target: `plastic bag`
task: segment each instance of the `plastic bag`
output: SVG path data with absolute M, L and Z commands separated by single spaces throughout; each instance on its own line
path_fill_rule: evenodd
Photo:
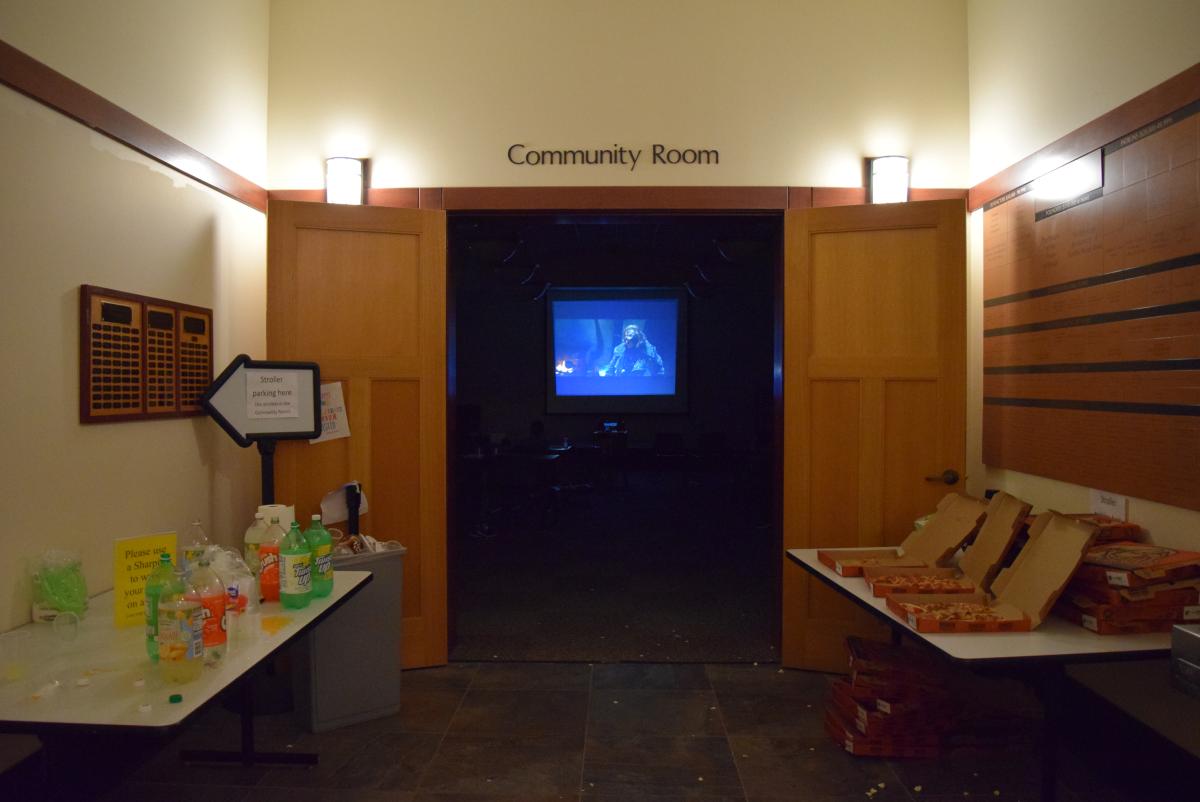
M 64 550 L 48 550 L 35 560 L 32 569 L 32 616 L 34 621 L 51 624 L 60 613 L 68 612 L 82 618 L 87 610 L 88 602 L 87 586 L 82 571 L 81 559 L 77 553 Z
M 206 551 L 207 558 L 226 589 L 226 630 L 231 643 L 249 639 L 258 633 L 259 594 L 257 581 L 242 557 L 238 552 L 211 546 Z

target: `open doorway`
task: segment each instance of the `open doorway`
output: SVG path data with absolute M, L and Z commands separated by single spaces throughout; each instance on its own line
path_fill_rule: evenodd
M 454 319 L 450 352 L 455 393 L 449 571 L 452 660 L 528 660 L 744 662 L 778 660 L 779 562 L 777 439 L 778 294 L 782 231 L 780 214 L 451 214 L 448 221 L 448 260 Z M 654 374 L 653 380 L 632 379 L 611 391 L 624 345 L 651 349 L 650 361 L 625 360 L 634 373 Z

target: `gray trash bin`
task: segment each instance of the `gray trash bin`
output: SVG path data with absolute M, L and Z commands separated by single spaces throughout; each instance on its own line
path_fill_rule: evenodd
M 293 655 L 294 707 L 301 722 L 316 733 L 392 714 L 400 707 L 403 556 L 407 550 L 398 548 L 393 550 L 334 557 L 334 570 L 372 571 L 372 581 L 299 641 Z

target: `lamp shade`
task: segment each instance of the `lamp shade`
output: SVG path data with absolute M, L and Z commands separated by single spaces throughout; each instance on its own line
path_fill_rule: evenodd
M 333 157 L 326 159 L 326 203 L 333 203 L 361 205 L 364 201 L 364 160 L 350 157 Z
M 868 159 L 869 189 L 871 203 L 889 203 L 904 202 L 908 200 L 909 182 L 909 159 L 904 156 L 885 156 Z

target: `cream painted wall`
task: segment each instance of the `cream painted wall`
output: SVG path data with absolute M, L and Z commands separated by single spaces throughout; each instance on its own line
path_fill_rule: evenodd
M 0 0 L 0 38 L 252 181 L 263 185 L 266 178 L 268 0 L 109 0 L 85 3 L 78 0 Z
M 860 186 L 863 156 L 898 152 L 912 155 L 914 186 L 966 187 L 967 159 L 966 9 L 962 0 L 751 0 L 734 4 L 723 0 L 612 0 L 600 4 L 578 0 L 442 0 L 433 3 L 390 0 L 273 0 L 271 10 L 269 172 L 272 189 L 322 187 L 323 159 L 331 155 L 370 156 L 375 186 L 670 185 L 801 185 Z M 648 153 L 634 172 L 622 166 L 517 167 L 506 161 L 506 149 L 515 142 L 538 148 L 600 148 L 622 145 L 649 149 L 650 145 L 720 149 L 719 166 L 651 166 Z
M 215 361 L 218 369 L 237 353 L 265 354 L 265 216 L 192 181 L 8 89 L 0 87 L 0 256 L 5 282 L 0 318 L 0 352 L 8 380 L 0 433 L 8 454 L 1 481 L 9 500 L 0 541 L 0 631 L 28 620 L 30 602 L 25 560 L 50 547 L 79 550 L 92 593 L 111 587 L 112 539 L 172 529 L 183 532 L 192 517 L 202 518 L 214 538 L 230 546 L 239 540 L 259 498 L 258 459 L 252 451 L 239 449 L 205 417 L 86 426 L 78 423 L 78 285 L 90 283 L 214 308 Z M 266 0 L 220 0 L 201 4 L 176 0 L 116 0 L 104 3 L 0 0 L 0 38 L 250 178 L 265 176 L 268 7 Z
M 195 183 L 10 90 L 0 88 L 0 173 L 7 177 L 0 203 L 0 241 L 4 242 L 5 293 L 0 324 L 0 345 L 7 376 L 2 434 L 7 454 L 3 484 L 8 500 L 0 547 L 7 556 L 0 564 L 0 630 L 28 621 L 29 590 L 24 561 L 50 547 L 79 550 L 92 593 L 112 587 L 112 539 L 167 530 L 185 531 L 191 518 L 201 517 L 214 537 L 230 545 L 238 539 L 258 500 L 257 457 L 236 447 L 207 417 L 83 426 L 78 421 L 78 286 L 85 282 L 214 308 L 217 366 L 241 352 L 265 354 L 264 216 Z
M 968 7 L 971 105 L 971 183 L 976 183 L 1200 61 L 1200 4 L 1192 0 L 1151 0 L 1135 3 L 1113 0 L 971 0 Z M 983 466 L 981 454 L 982 378 L 982 211 L 972 214 L 969 222 L 968 287 L 968 490 L 977 494 L 990 487 L 1003 488 L 1040 507 L 1079 512 L 1090 507 L 1089 489 L 1043 477 Z M 1128 517 L 1147 528 L 1155 541 L 1169 546 L 1200 548 L 1200 513 L 1140 499 L 1130 499 Z
M 1066 134 L 1200 61 L 1200 1 L 1186 0 L 968 0 L 968 34 L 970 89 L 970 184 L 978 183 Z

